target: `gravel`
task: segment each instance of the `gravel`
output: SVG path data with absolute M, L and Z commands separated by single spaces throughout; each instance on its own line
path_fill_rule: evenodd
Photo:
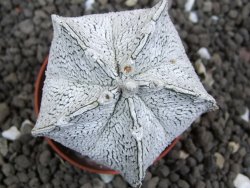
M 10 112 L 10 110 L 7 104 L 3 102 L 4 103 L 0 103 L 0 123 L 4 123 L 2 122 L 9 116 Z
M 238 174 L 243 174 L 250 177 L 250 129 L 249 122 L 245 121 L 241 117 L 250 106 L 250 12 L 250 2 L 246 0 L 238 0 L 234 1 L 224 0 L 219 1 L 211 0 L 197 0 L 191 9 L 198 14 L 198 23 L 192 23 L 189 19 L 189 12 L 184 11 L 186 1 L 182 0 L 172 1 L 172 8 L 170 8 L 170 15 L 181 37 L 189 58 L 194 64 L 201 58 L 197 52 L 202 48 L 206 48 L 212 58 L 201 59 L 205 72 L 200 78 L 206 88 L 217 100 L 220 110 L 203 115 L 200 119 L 194 122 L 191 128 L 184 133 L 181 140 L 165 158 L 150 167 L 142 187 L 175 188 L 184 187 L 197 188 L 233 188 L 233 181 Z M 76 168 L 59 158 L 43 139 L 30 136 L 30 127 L 25 127 L 21 124 L 27 120 L 34 123 L 36 119 L 33 107 L 33 99 L 34 83 L 40 67 L 49 50 L 53 34 L 50 14 L 58 14 L 64 16 L 76 16 L 114 11 L 128 10 L 149 7 L 157 1 L 141 0 L 96 0 L 91 11 L 84 8 L 85 0 L 42 0 L 34 1 L 0 0 L 0 7 L 0 92 L 0 133 L 14 126 L 26 134 L 14 141 L 7 140 L 0 136 L 0 188 L 7 187 L 13 188 L 18 187 L 37 187 L 52 188 L 56 187 L 107 188 L 124 188 L 129 186 L 121 176 L 117 176 L 109 183 L 105 185 L 98 175 L 85 172 Z M 180 157 L 182 153 L 186 153 L 185 157 Z
M 41 165 L 45 166 L 49 165 L 50 160 L 51 158 L 51 154 L 49 150 L 46 150 L 42 152 L 39 157 L 39 161 L 41 164 Z

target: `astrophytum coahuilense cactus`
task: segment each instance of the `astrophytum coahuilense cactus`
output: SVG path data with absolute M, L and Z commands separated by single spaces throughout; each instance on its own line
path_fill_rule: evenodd
M 54 36 L 51 47 L 44 85 L 40 113 L 32 134 L 36 136 L 46 136 L 100 163 L 120 172 L 132 186 L 140 185 L 145 175 L 147 169 L 166 147 L 178 136 L 189 127 L 198 116 L 205 112 L 216 108 L 216 102 L 206 91 L 200 82 L 186 54 L 182 43 L 168 14 L 167 0 L 162 0 L 151 9 L 147 9 L 69 18 L 52 15 L 54 31 Z

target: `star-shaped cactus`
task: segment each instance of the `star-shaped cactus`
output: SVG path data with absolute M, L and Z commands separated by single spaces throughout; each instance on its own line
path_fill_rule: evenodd
M 88 156 L 97 162 L 119 171 L 132 186 L 140 185 L 147 169 L 166 147 L 178 136 L 189 127 L 194 120 L 203 113 L 216 107 L 216 102 L 204 89 L 187 56 L 177 32 L 169 17 L 167 10 L 167 0 L 163 0 L 151 9 L 138 10 L 70 18 L 61 17 L 54 15 L 52 16 L 54 35 L 50 52 L 39 117 L 32 134 L 38 136 L 46 136 L 84 155 Z

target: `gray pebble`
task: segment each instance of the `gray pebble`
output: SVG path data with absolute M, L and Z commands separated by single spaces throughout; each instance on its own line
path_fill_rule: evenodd
M 161 177 L 167 177 L 169 175 L 170 171 L 168 167 L 169 166 L 163 165 L 159 166 L 159 168 L 157 170 L 157 175 Z
M 51 154 L 49 150 L 45 150 L 40 154 L 39 159 L 39 163 L 40 161 L 41 165 L 46 166 L 49 164 L 51 158 Z
M 31 19 L 27 19 L 19 23 L 19 28 L 22 33 L 27 34 L 31 34 L 31 32 L 34 32 L 34 27 L 33 23 Z
M 38 178 L 35 177 L 33 178 L 29 181 L 29 186 L 33 188 L 37 188 L 35 187 L 39 188 L 40 187 L 40 183 Z
M 13 72 L 11 73 L 7 76 L 4 78 L 4 82 L 9 83 L 16 84 L 18 81 L 16 74 Z
M 15 170 L 13 166 L 14 165 L 8 164 L 3 164 L 2 169 L 3 174 L 8 177 L 9 176 L 14 175 L 15 174 Z
M 153 178 L 146 182 L 145 181 L 144 187 L 147 188 L 156 188 L 159 181 L 160 180 L 159 177 L 153 177 Z
M 49 169 L 41 165 L 37 165 L 39 166 L 37 168 L 40 180 L 44 183 L 48 183 L 51 178 L 51 175 Z
M 15 176 L 10 176 L 6 178 L 2 181 L 8 186 L 8 187 L 13 184 L 19 183 L 17 182 L 19 181 L 18 178 Z
M 121 176 L 115 176 L 114 180 L 112 182 L 114 188 L 127 188 L 127 184 Z
M 236 10 L 230 10 L 229 15 L 229 17 L 233 19 L 237 18 L 238 14 L 238 11 Z
M 250 167 L 250 154 L 246 154 L 248 155 L 245 155 L 243 162 L 243 165 L 246 167 Z
M 16 157 L 15 161 L 16 165 L 17 165 L 22 168 L 25 169 L 29 167 L 30 167 L 31 163 L 31 161 L 24 155 L 20 155 Z
M 27 183 L 29 179 L 26 173 L 24 172 L 19 172 L 18 171 L 17 176 L 20 182 Z
M 168 188 L 171 184 L 169 180 L 167 179 L 160 179 L 159 183 L 158 184 L 158 188 Z
M 86 183 L 79 188 L 92 188 L 92 187 L 91 183 Z
M 177 184 L 178 184 L 179 187 L 184 188 L 190 188 L 190 185 L 184 180 L 180 180 L 182 179 L 178 180 Z
M 212 8 L 213 6 L 211 1 L 205 1 L 203 5 L 203 11 L 206 12 L 211 12 L 212 10 Z
M 0 103 L 0 123 L 3 123 L 5 119 L 9 116 L 10 112 L 10 110 L 7 104 L 8 103 Z
M 179 175 L 175 173 L 171 173 L 169 177 L 170 181 L 173 182 L 173 183 L 178 181 L 180 177 L 179 176 Z
M 206 188 L 206 184 L 204 182 L 199 180 L 200 181 L 197 181 L 196 185 L 195 183 L 195 188 Z
M 98 178 L 94 178 L 92 181 L 92 184 L 93 188 L 105 188 L 105 183 Z
M 5 156 L 7 155 L 9 149 L 8 148 L 8 144 L 6 139 L 1 137 L 0 138 L 0 155 Z

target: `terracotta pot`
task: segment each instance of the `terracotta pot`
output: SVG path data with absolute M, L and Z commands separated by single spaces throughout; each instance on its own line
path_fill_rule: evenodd
M 108 174 L 119 174 L 119 172 L 109 169 L 109 168 L 102 165 L 97 164 L 87 157 L 82 156 L 76 152 L 48 138 L 45 138 L 48 143 L 58 155 L 71 164 L 83 170 L 85 170 L 93 173 Z M 45 71 L 47 66 L 48 60 L 48 56 L 44 61 L 43 65 L 40 69 L 35 85 L 35 90 L 34 95 L 35 93 L 34 100 L 35 104 L 34 105 L 36 116 L 38 116 L 39 112 L 42 95 L 42 91 L 43 85 L 45 78 Z M 171 145 L 166 148 L 156 160 L 156 161 L 164 157 L 176 144 L 179 139 L 180 138 L 176 138 L 172 143 Z

